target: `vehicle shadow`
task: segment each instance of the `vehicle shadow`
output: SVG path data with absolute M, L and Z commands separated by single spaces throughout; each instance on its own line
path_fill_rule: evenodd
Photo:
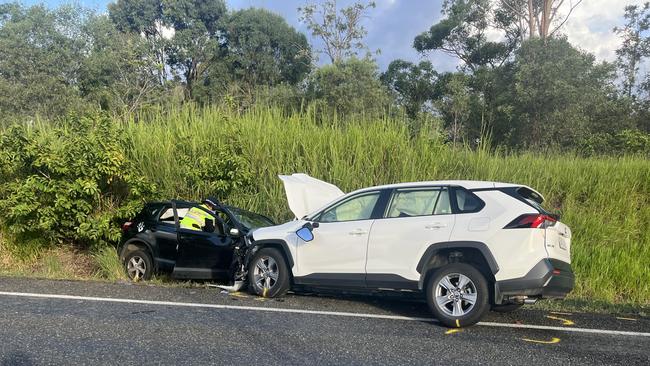
M 321 299 L 327 301 L 337 301 L 337 303 L 345 302 L 346 308 L 350 308 L 347 312 L 353 312 L 377 314 L 413 318 L 420 322 L 429 323 L 443 328 L 430 311 L 426 302 L 420 294 L 408 293 L 376 292 L 378 293 L 355 293 L 321 290 L 317 292 L 313 292 L 306 290 L 300 290 L 291 293 L 291 295 L 300 298 L 310 298 Z

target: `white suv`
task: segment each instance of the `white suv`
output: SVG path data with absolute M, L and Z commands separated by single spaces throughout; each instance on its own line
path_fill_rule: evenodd
M 574 278 L 570 264 L 570 229 L 542 207 L 543 196 L 529 187 L 514 184 L 474 181 L 440 181 L 405 183 L 365 188 L 346 194 L 336 187 L 303 174 L 280 176 L 285 185 L 289 206 L 298 219 L 281 225 L 257 229 L 247 238 L 251 246 L 248 276 L 249 286 L 259 295 L 271 297 L 282 295 L 291 287 L 327 288 L 380 291 L 384 290 L 420 292 L 424 295 L 433 314 L 445 325 L 459 327 L 477 323 L 491 306 L 494 310 L 508 311 L 541 298 L 562 298 L 573 289 Z

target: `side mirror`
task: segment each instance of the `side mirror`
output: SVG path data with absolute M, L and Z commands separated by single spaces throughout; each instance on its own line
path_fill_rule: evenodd
M 238 228 L 231 228 L 229 231 L 229 235 L 233 237 L 238 237 L 242 234 L 241 233 Z
M 296 231 L 296 235 L 301 239 L 306 242 L 312 241 L 314 237 L 312 231 L 307 227 L 302 227 L 302 228 Z

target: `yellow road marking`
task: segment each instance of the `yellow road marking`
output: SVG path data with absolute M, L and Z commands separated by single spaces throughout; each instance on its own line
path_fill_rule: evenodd
M 575 324 L 573 321 L 566 319 L 558 317 L 552 316 L 547 315 L 546 317 L 550 319 L 561 321 L 562 321 L 562 324 L 566 326 L 570 326 Z
M 460 327 L 459 319 L 456 319 L 456 325 L 459 329 Z
M 232 292 L 228 294 L 231 296 L 242 298 L 249 298 L 249 296 L 245 295 L 240 292 Z
M 555 344 L 560 342 L 560 338 L 554 337 L 553 337 L 550 341 L 538 340 L 523 338 L 521 339 L 527 342 L 543 344 Z
M 263 293 L 263 297 L 266 298 L 267 296 L 268 290 L 269 289 L 265 287 Z
M 616 319 L 622 320 L 633 321 L 637 321 L 637 319 L 624 317 L 616 317 Z
M 460 329 L 450 329 L 445 332 L 446 336 L 447 335 L 456 333 L 461 332 L 463 331 Z

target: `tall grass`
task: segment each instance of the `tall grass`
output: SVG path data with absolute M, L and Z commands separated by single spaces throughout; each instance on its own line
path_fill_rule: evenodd
M 492 153 L 486 150 L 473 151 L 466 148 L 450 148 L 442 143 L 433 129 L 423 129 L 414 137 L 404 124 L 388 120 L 368 120 L 360 119 L 343 124 L 339 121 L 321 121 L 309 110 L 288 116 L 275 108 L 258 108 L 242 114 L 216 108 L 199 109 L 192 106 L 152 116 L 140 116 L 139 121 L 125 123 L 133 145 L 133 158 L 146 176 L 157 183 L 162 197 L 177 197 L 180 177 L 177 173 L 180 163 L 175 157 L 175 146 L 179 142 L 190 144 L 197 155 L 210 153 L 201 150 L 201 144 L 207 140 L 238 147 L 249 162 L 254 177 L 248 190 L 237 192 L 225 198 L 227 202 L 269 215 L 280 222 L 291 218 L 277 174 L 303 172 L 333 183 L 347 191 L 372 185 L 421 180 L 458 179 L 487 180 L 521 183 L 535 188 L 546 196 L 548 208 L 562 211 L 564 221 L 574 230 L 573 261 L 578 283 L 572 296 L 619 302 L 650 304 L 650 162 L 644 157 L 621 157 L 583 158 L 571 155 L 513 154 Z M 189 199 L 199 199 L 202 192 L 190 192 Z

